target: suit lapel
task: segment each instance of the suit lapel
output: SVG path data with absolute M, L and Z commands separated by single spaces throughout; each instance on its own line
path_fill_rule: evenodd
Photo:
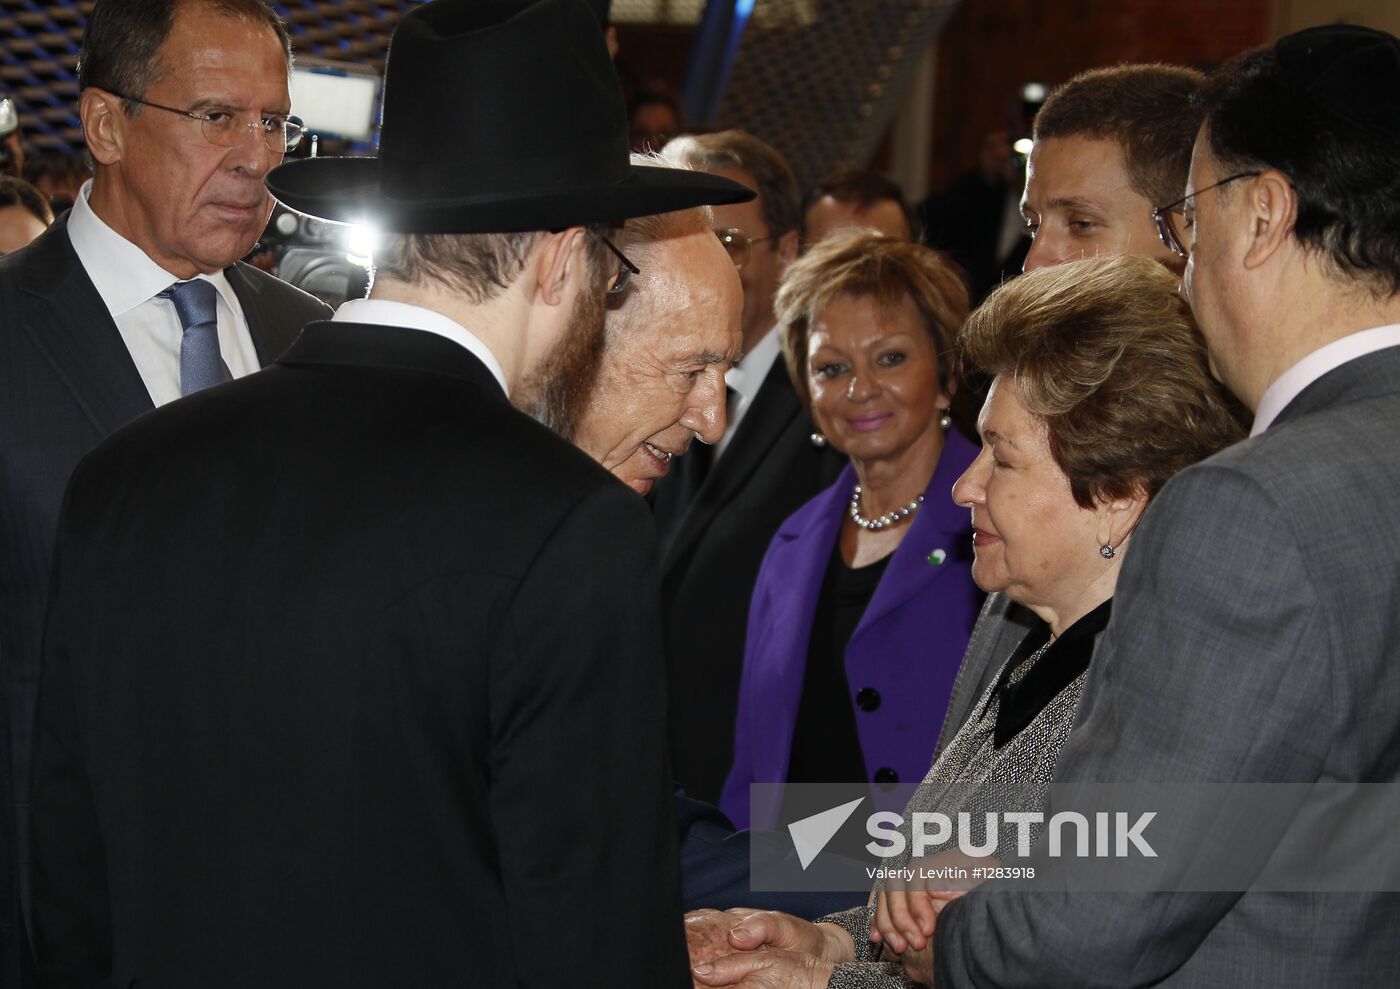
M 34 279 L 22 290 L 31 297 L 24 320 L 24 330 L 72 394 L 74 400 L 103 437 L 152 408 L 151 398 L 99 293 L 81 265 L 67 235 L 65 215 L 27 249 L 34 252 Z
M 694 499 L 686 510 L 673 541 L 667 551 L 666 570 L 676 561 L 685 559 L 692 545 L 709 526 L 716 514 L 726 506 L 764 460 L 782 434 L 800 413 L 801 407 L 788 379 L 784 362 L 780 360 L 774 363 L 724 453 L 714 463 Z
M 289 332 L 284 325 L 286 321 L 277 319 L 275 313 L 269 312 L 269 304 L 261 285 L 248 275 L 242 262 L 228 267 L 224 273 L 240 303 L 260 366 L 265 367 L 286 351 L 300 331 L 299 326 Z

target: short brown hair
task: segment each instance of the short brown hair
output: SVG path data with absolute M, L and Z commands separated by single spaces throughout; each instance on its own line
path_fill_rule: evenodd
M 775 307 L 784 358 L 797 393 L 810 413 L 810 397 L 806 369 L 811 325 L 825 307 L 838 297 L 871 297 L 882 307 L 897 308 L 906 296 L 913 301 L 921 315 L 939 361 L 940 386 L 946 391 L 955 371 L 953 361 L 955 335 L 970 309 L 968 291 L 959 270 L 941 253 L 923 245 L 854 228 L 833 233 L 791 264 L 777 293 Z
M 853 170 L 847 170 L 831 174 L 820 180 L 808 190 L 801 203 L 802 232 L 804 241 L 807 237 L 806 222 L 808 212 L 824 197 L 830 196 L 838 202 L 855 204 L 858 210 L 864 211 L 882 201 L 891 201 L 898 206 L 904 217 L 912 239 L 919 239 L 917 218 L 900 185 L 893 180 L 874 172 Z
M 522 273 L 532 252 L 545 234 L 537 231 L 506 233 L 446 234 L 385 234 L 374 254 L 375 276 L 391 277 L 407 284 L 433 282 L 463 295 L 470 304 L 479 305 L 503 293 Z M 595 276 L 607 270 L 607 260 L 611 255 L 602 244 L 600 236 L 606 233 L 607 224 L 587 227 L 586 256 Z
M 665 151 L 673 158 L 691 167 L 711 171 L 723 168 L 740 169 L 750 174 L 756 183 L 760 206 L 769 229 L 766 235 L 776 238 L 801 226 L 800 190 L 794 173 L 785 158 L 771 146 L 745 131 L 733 129 L 708 134 L 684 135 L 668 142 Z
M 1203 74 L 1189 67 L 1160 64 L 1135 64 L 1096 69 L 1079 74 L 1053 91 L 1035 119 L 1033 139 L 1078 136 L 1115 140 L 1122 149 L 1132 187 L 1155 207 L 1176 201 L 1184 193 L 1194 141 L 1205 114 L 1194 98 L 1207 82 Z
M 37 188 L 25 180 L 11 176 L 0 176 L 0 209 L 16 206 L 23 208 L 46 226 L 51 225 L 54 219 L 53 212 L 48 201 Z
M 1002 285 L 971 315 L 958 339 L 965 367 L 1012 380 L 1026 409 L 1045 423 L 1052 457 L 1068 478 L 1075 501 L 1084 508 L 1141 491 L 1151 499 L 1173 474 L 1244 437 L 1247 412 L 1210 374 L 1204 341 L 1186 304 L 1180 297 L 1178 279 L 1157 261 L 1137 256 L 1100 256 L 1031 271 Z

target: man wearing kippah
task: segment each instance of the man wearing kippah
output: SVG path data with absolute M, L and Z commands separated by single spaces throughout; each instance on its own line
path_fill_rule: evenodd
M 1309 791 L 1400 780 L 1400 456 L 1400 40 L 1360 27 L 1332 26 L 1306 30 L 1232 60 L 1210 82 L 1185 199 L 1162 208 L 1184 214 L 1185 223 L 1163 230 L 1166 243 L 1186 256 L 1185 289 L 1207 339 L 1216 375 L 1255 413 L 1252 438 L 1175 477 L 1148 511 L 1119 582 L 1113 617 L 1096 657 L 1075 729 L 1060 758 L 1059 783 L 1120 783 L 1219 786 L 1220 801 L 1237 800 L 1248 784 L 1278 801 L 1285 782 Z M 931 949 L 906 955 L 908 970 L 938 986 L 1343 986 L 1400 984 L 1400 897 L 1395 892 L 1393 818 L 1368 821 L 1378 839 L 1359 848 L 1363 867 L 1340 886 L 1302 872 L 1259 890 L 1248 878 L 1304 833 L 1304 813 L 1242 815 L 1250 840 L 1235 842 L 1217 807 L 1181 812 L 1160 806 L 1162 835 L 1193 845 L 1204 861 L 1217 856 L 1229 879 L 1192 885 L 1192 892 L 1024 892 L 990 882 L 940 910 Z M 1326 828 L 1352 823 L 1324 807 Z
M 162 407 L 103 443 L 75 472 L 60 525 L 39 703 L 33 794 L 35 943 L 43 986 L 333 987 L 688 986 L 677 881 L 652 528 L 644 502 L 587 456 L 523 412 L 545 410 L 565 419 L 589 391 L 606 305 L 639 269 L 610 242 L 610 225 L 632 217 L 748 198 L 748 190 L 710 175 L 631 165 L 622 99 L 598 22 L 580 0 L 434 0 L 405 15 L 390 44 L 379 158 L 289 162 L 267 181 L 289 207 L 333 221 L 369 221 L 385 233 L 372 292 L 305 330 L 275 366 Z

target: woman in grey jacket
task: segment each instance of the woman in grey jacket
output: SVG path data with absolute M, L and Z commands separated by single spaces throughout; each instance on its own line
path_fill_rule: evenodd
M 1000 288 L 970 318 L 958 341 L 970 369 L 994 376 L 979 422 L 982 451 L 953 488 L 954 500 L 972 511 L 975 581 L 992 595 L 979 619 L 954 690 L 935 761 L 905 810 L 903 831 L 916 810 L 954 814 L 1044 808 L 1058 755 L 1073 724 L 1095 641 L 1107 624 L 1115 582 L 1134 527 L 1148 503 L 1173 474 L 1244 437 L 1244 411 L 1210 375 L 1204 344 L 1170 272 L 1146 258 L 1092 258 L 1026 274 Z M 775 912 L 689 917 L 693 932 L 706 925 L 724 927 L 731 954 L 709 959 L 691 952 L 698 984 L 807 989 L 912 985 L 887 944 L 871 940 L 871 918 L 883 884 L 877 883 L 868 905 L 823 918 L 815 924 Z M 895 938 L 894 948 L 921 947 Z M 906 865 L 908 854 L 886 865 Z

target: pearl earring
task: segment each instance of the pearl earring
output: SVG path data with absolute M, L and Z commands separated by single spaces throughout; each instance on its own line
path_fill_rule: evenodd
M 819 432 L 813 432 L 810 436 L 810 441 L 814 447 L 821 448 L 827 444 L 827 440 L 823 433 Z

